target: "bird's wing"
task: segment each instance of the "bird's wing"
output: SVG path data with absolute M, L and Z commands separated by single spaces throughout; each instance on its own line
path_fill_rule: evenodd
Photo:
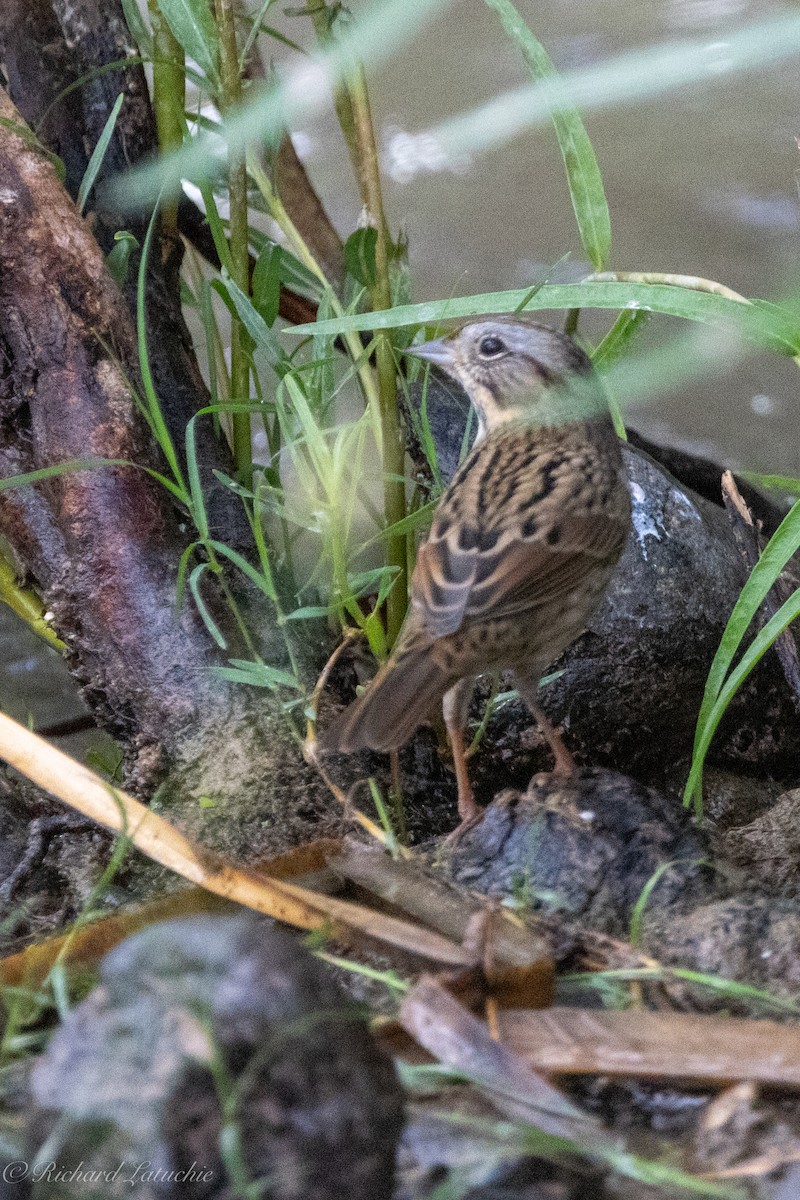
M 558 543 L 551 544 L 539 537 L 514 540 L 491 554 L 482 554 L 464 613 L 464 619 L 479 619 L 488 615 L 500 618 L 533 610 L 567 597 L 595 567 L 615 562 L 623 546 L 627 532 L 624 523 L 602 514 L 593 513 L 589 516 L 572 516 L 560 522 Z
M 457 491 L 448 489 L 436 514 L 428 542 L 420 549 L 412 583 L 412 607 L 416 626 L 435 639 L 455 632 L 467 620 L 506 616 L 535 609 L 569 595 L 595 565 L 617 560 L 627 533 L 627 514 L 624 503 L 616 506 L 592 505 L 586 512 L 574 503 L 575 477 L 565 460 L 546 459 L 544 464 L 531 464 L 527 455 L 517 473 L 506 463 L 504 485 L 490 488 L 481 467 L 493 464 L 470 459 L 460 474 Z M 539 493 L 546 491 L 531 513 L 533 521 L 520 516 L 520 503 Z M 538 476 L 546 475 L 547 461 L 558 468 L 551 471 L 544 489 Z M 469 504 L 470 492 L 482 496 L 482 504 Z

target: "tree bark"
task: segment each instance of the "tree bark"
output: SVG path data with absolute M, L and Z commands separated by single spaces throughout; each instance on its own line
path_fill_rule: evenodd
M 58 475 L 33 486 L 0 491 L 0 529 L 54 614 L 54 625 L 69 647 L 70 662 L 93 709 L 129 752 L 128 785 L 146 795 L 169 776 L 163 793 L 196 829 L 200 823 L 198 797 L 212 800 L 203 832 L 235 853 L 258 854 L 309 833 L 308 824 L 331 807 L 317 773 L 305 765 L 276 699 L 269 694 L 226 684 L 211 670 L 221 659 L 203 623 L 188 605 L 176 610 L 176 570 L 188 536 L 165 490 L 141 468 L 161 465 L 128 383 L 137 377 L 135 334 L 124 298 L 108 276 L 100 248 L 61 185 L 52 162 L 32 141 L 9 98 L 0 92 L 0 478 L 87 457 L 122 459 L 138 465 L 107 467 Z M 280 663 L 282 642 L 266 602 L 261 612 L 268 661 Z M 231 822 L 229 803 L 235 802 L 238 822 Z

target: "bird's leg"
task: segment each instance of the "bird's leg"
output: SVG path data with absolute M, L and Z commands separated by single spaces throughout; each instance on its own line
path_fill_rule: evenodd
M 483 814 L 482 808 L 476 803 L 468 775 L 464 731 L 469 707 L 474 687 L 474 679 L 468 678 L 460 681 L 445 693 L 442 704 L 444 719 L 451 747 L 458 790 L 458 812 L 462 822 L 450 837 L 458 835 L 471 825 L 480 820 Z
M 539 725 L 546 740 L 555 758 L 554 775 L 564 778 L 573 777 L 577 771 L 577 765 L 560 734 L 555 728 L 537 703 L 536 696 L 536 689 L 517 681 L 517 690 L 520 697 L 529 709 Z

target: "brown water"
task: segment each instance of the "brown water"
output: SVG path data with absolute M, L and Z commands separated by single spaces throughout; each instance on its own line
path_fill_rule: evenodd
M 795 60 L 767 70 L 588 115 L 587 123 L 603 172 L 612 215 L 614 269 L 685 272 L 716 279 L 747 295 L 778 296 L 792 285 L 797 272 L 800 223 L 797 177 L 800 159 L 794 137 L 800 133 L 800 62 Z M 461 173 L 421 173 L 405 180 L 396 167 L 398 131 L 417 131 L 529 80 L 518 52 L 503 33 L 497 17 L 478 0 L 458 0 L 424 35 L 370 78 L 372 98 L 386 172 L 386 198 L 393 228 L 404 227 L 409 236 L 415 300 L 531 285 L 568 251 L 573 253 L 563 279 L 586 274 L 556 145 L 549 127 L 538 128 L 473 163 Z M 633 419 L 640 428 L 661 438 L 691 445 L 748 468 L 800 475 L 797 366 L 774 355 L 760 355 L 725 373 L 662 396 Z M 631 48 L 683 37 L 723 40 L 734 28 L 793 10 L 793 6 L 763 0 L 517 0 L 520 9 L 561 69 L 587 66 Z M 0 707 L 24 719 L 30 711 L 40 724 L 72 715 L 74 703 L 62 666 L 0 606 Z M 338 227 L 345 234 L 357 224 L 359 208 L 333 115 L 298 133 L 310 170 Z M 654 343 L 678 323 L 655 316 L 645 337 Z M 289 20 L 286 27 L 294 37 L 305 38 L 306 21 Z M 608 316 L 592 315 L 586 328 L 597 331 L 608 325 Z
M 612 269 L 688 273 L 718 280 L 746 295 L 777 298 L 796 282 L 800 236 L 798 189 L 800 114 L 800 63 L 795 59 L 766 70 L 587 115 L 586 122 L 603 174 L 613 222 Z M 474 162 L 462 173 L 420 173 L 405 181 L 394 165 L 399 131 L 417 132 L 530 80 L 517 49 L 504 34 L 497 16 L 478 0 L 458 0 L 425 35 L 369 78 L 386 178 L 386 201 L 393 227 L 408 232 L 415 300 L 530 286 L 569 250 L 572 259 L 558 279 L 578 279 L 592 268 L 583 259 L 558 149 L 551 129 L 542 125 Z M 751 469 L 800 474 L 797 410 L 800 375 L 793 362 L 763 354 L 728 373 L 663 397 L 632 420 L 649 433 L 704 449 Z M 629 49 L 686 38 L 716 42 L 740 27 L 794 10 L 790 4 L 746 0 L 516 0 L 519 9 L 561 70 L 586 67 Z M 358 199 L 342 164 L 341 142 L 333 119 L 301 132 L 300 147 L 338 228 L 348 232 L 359 218 Z M 645 337 L 651 344 L 680 323 L 655 316 Z M 607 329 L 608 315 L 590 315 L 587 330 Z

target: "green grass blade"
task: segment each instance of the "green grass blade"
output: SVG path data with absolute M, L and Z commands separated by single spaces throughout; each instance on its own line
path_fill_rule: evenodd
M 702 725 L 699 720 L 690 774 L 685 788 L 684 803 L 688 804 L 694 797 L 697 814 L 702 816 L 702 773 L 706 755 L 715 732 L 728 706 L 739 688 L 776 639 L 800 614 L 800 589 L 785 602 L 757 634 L 721 688 Z
M 89 459 L 85 460 L 71 460 L 17 475 L 0 479 L 0 492 L 6 490 L 27 486 L 49 479 L 72 473 L 88 470 L 95 470 L 103 467 L 118 466 L 136 466 L 127 460 L 115 459 Z
M 641 331 L 651 318 L 652 313 L 639 309 L 625 309 L 619 316 L 610 330 L 596 347 L 591 356 L 594 366 L 601 370 L 606 369 L 626 352 L 635 336 Z
M 211 539 L 208 544 L 218 553 L 232 563 L 265 595 L 272 601 L 276 600 L 274 588 L 270 581 L 239 553 L 225 544 Z
M 195 424 L 198 413 L 186 424 L 185 439 L 186 463 L 187 477 L 191 502 L 191 515 L 201 542 L 207 541 L 209 534 L 209 530 L 204 491 L 202 485 L 196 451 Z
M 158 211 L 156 207 L 150 220 L 140 259 L 137 287 L 136 310 L 137 341 L 140 372 L 147 405 L 147 413 L 151 427 L 172 472 L 177 486 L 183 491 L 188 508 L 190 499 L 186 493 L 182 472 L 172 440 L 163 417 L 159 400 L 155 388 L 149 358 L 147 343 L 146 296 L 147 267 Z
M 297 679 L 289 673 L 262 663 L 251 662 L 247 660 L 233 659 L 230 667 L 221 667 L 215 668 L 215 674 L 229 681 L 243 683 L 258 687 L 265 687 L 275 690 L 280 687 L 288 688 L 297 692 L 302 692 L 303 688 Z
M 250 299 L 231 277 L 219 282 L 219 289 L 225 288 L 236 313 L 250 336 L 272 366 L 277 368 L 286 363 L 286 355 L 277 336 L 257 310 Z
M 125 97 L 124 93 L 120 93 L 116 100 L 90 158 L 86 171 L 80 185 L 76 202 L 79 212 L 83 214 L 86 203 L 103 162 Z
M 800 478 L 746 471 L 737 471 L 737 475 L 758 487 L 783 492 L 790 496 L 800 496 Z
M 90 459 L 88 460 L 70 460 L 0 480 L 0 491 L 31 485 L 47 479 L 85 470 L 94 470 L 105 467 L 126 467 L 143 470 L 163 486 L 181 503 L 185 502 L 185 493 L 170 480 L 159 472 L 128 460 L 114 459 Z
M 625 309 L 619 316 L 610 330 L 591 354 L 594 365 L 601 373 L 606 371 L 606 376 L 602 381 L 607 396 L 609 407 L 616 432 L 622 440 L 627 440 L 627 433 L 622 412 L 614 391 L 612 380 L 608 377 L 607 372 L 624 354 L 635 336 L 650 319 L 651 313 L 638 309 Z
M 258 12 L 252 19 L 252 25 L 239 56 L 240 72 L 244 75 L 252 48 L 262 28 L 262 21 L 275 0 L 263 0 Z M 296 49 L 301 49 L 286 39 L 285 43 Z
M 594 150 L 577 108 L 565 106 L 550 112 L 563 159 L 572 203 L 584 250 L 597 271 L 602 271 L 609 257 L 611 248 L 611 222 L 600 170 Z M 545 49 L 527 26 L 510 0 L 485 0 L 486 4 L 497 12 L 508 35 L 517 43 L 534 79 L 558 78 L 558 74 Z
M 153 60 L 153 40 L 151 31 L 143 17 L 136 0 L 121 0 L 124 16 L 130 33 L 140 52 L 146 59 Z
M 209 563 L 199 563 L 192 571 L 188 580 L 188 584 L 199 613 L 208 631 L 218 646 L 223 650 L 227 648 L 227 644 L 223 634 L 214 620 L 200 592 L 200 580 L 204 572 L 209 570 Z
M 709 724 L 718 705 L 732 662 L 751 623 L 773 584 L 787 563 L 800 547 L 800 501 L 797 501 L 768 542 L 740 594 L 730 616 L 708 674 L 697 722 L 690 775 L 684 793 L 684 804 L 688 805 L 694 798 L 699 813 L 702 800 L 702 770 L 705 754 L 722 713 L 718 715 L 709 733 Z M 763 636 L 778 614 L 758 634 L 753 646 Z
M 800 355 L 800 324 L 791 312 L 778 306 L 766 310 L 755 304 L 741 303 L 715 293 L 675 285 L 632 282 L 589 282 L 573 284 L 544 285 L 529 299 L 525 311 L 582 308 L 653 311 L 735 330 L 786 355 Z M 393 328 L 406 325 L 424 325 L 485 314 L 513 312 L 530 291 L 519 289 L 402 306 L 380 312 L 348 314 L 319 323 L 295 326 L 286 331 L 297 336 L 309 336 L 315 333 L 328 335 Z
M 201 183 L 200 188 L 207 220 L 214 244 L 222 267 L 227 271 L 229 275 L 233 275 L 234 269 L 228 240 L 225 231 L 225 224 L 220 216 L 213 189 L 208 183 Z
M 187 55 L 197 63 L 212 86 L 216 86 L 218 79 L 218 64 L 219 52 L 217 28 L 207 0 L 159 0 L 159 8 L 171 31 Z

